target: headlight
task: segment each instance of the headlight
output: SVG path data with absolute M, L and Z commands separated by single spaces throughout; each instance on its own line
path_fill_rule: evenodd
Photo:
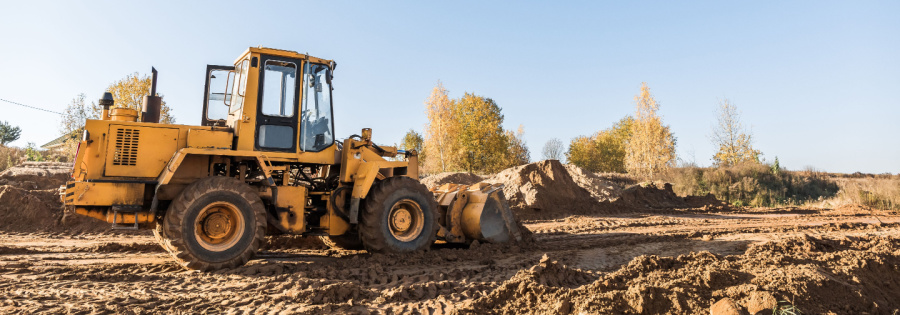
M 90 140 L 90 134 L 88 130 L 84 130 L 82 140 L 84 142 L 86 142 Z

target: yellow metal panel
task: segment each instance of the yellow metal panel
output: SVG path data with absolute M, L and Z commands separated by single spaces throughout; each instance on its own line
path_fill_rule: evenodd
M 66 205 L 89 206 L 133 205 L 142 205 L 144 202 L 144 196 L 145 184 L 135 183 L 107 183 L 85 182 L 68 182 L 66 192 Z
M 328 213 L 320 218 L 320 226 L 326 229 L 329 235 L 341 235 L 345 234 L 349 230 L 350 226 L 348 222 L 343 219 L 335 213 L 334 205 L 329 201 L 331 195 L 322 195 L 322 200 L 328 200 Z
M 187 138 L 187 147 L 196 148 L 230 149 L 232 143 L 233 135 L 231 132 L 223 131 L 216 131 L 197 129 L 192 129 L 188 131 Z
M 114 124 L 109 127 L 109 137 L 106 155 L 105 176 L 140 177 L 154 177 L 158 176 L 177 148 L 179 130 L 174 128 L 166 128 L 122 125 Z
M 305 231 L 304 215 L 307 196 L 307 189 L 302 186 L 279 186 L 277 189 L 277 198 L 275 202 L 276 207 L 289 209 L 285 212 L 279 211 L 278 214 L 279 224 L 288 231 L 292 233 L 301 233 Z

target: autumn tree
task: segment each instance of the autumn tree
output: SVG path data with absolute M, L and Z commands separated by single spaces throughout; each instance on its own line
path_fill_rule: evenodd
M 5 146 L 10 143 L 19 139 L 21 132 L 20 127 L 11 125 L 5 121 L 0 121 L 0 145 Z
M 566 153 L 569 163 L 576 165 L 592 172 L 616 172 L 623 173 L 627 170 L 625 168 L 626 144 L 631 135 L 634 119 L 630 116 L 626 116 L 617 122 L 610 128 L 600 131 L 589 137 L 583 136 L 578 137 L 572 140 L 569 149 Z
M 504 132 L 507 139 L 507 156 L 504 168 L 507 167 L 522 165 L 530 163 L 530 153 L 524 138 L 524 126 L 520 125 L 515 133 L 508 130 Z
M 410 151 L 414 150 L 421 153 L 424 141 L 421 135 L 413 129 L 410 129 L 404 136 L 401 143 L 401 147 L 403 150 Z
M 578 166 L 592 172 L 597 172 L 599 169 L 598 163 L 600 159 L 599 155 L 595 147 L 593 139 L 591 136 L 579 136 L 571 140 L 568 151 L 565 153 L 568 163 Z
M 67 136 L 63 145 L 63 153 L 71 160 L 74 156 L 76 152 L 78 143 L 87 119 L 97 119 L 101 111 L 101 107 L 95 104 L 88 105 L 84 102 L 86 98 L 85 94 L 81 93 L 74 98 L 66 107 L 63 113 L 62 119 L 59 127 L 60 135 Z
M 454 156 L 458 159 L 461 169 L 471 172 L 493 173 L 503 169 L 509 166 L 508 151 L 509 139 L 501 126 L 504 118 L 501 112 L 501 108 L 491 99 L 466 92 L 463 97 L 453 100 L 451 106 L 452 117 L 454 121 L 456 140 Z
M 492 99 L 470 93 L 466 93 L 458 99 L 450 99 L 447 91 L 439 81 L 425 102 L 428 122 L 425 128 L 424 142 L 421 157 L 424 162 L 423 169 L 424 173 L 432 173 L 450 171 L 466 171 L 484 173 L 495 172 L 511 166 L 524 164 L 530 162 L 530 152 L 524 139 L 524 128 L 520 126 L 518 132 L 506 131 L 502 127 L 504 117 L 499 106 Z
M 712 137 L 713 144 L 719 147 L 718 152 L 713 156 L 714 163 L 718 166 L 729 166 L 745 162 L 758 162 L 761 153 L 752 147 L 752 136 L 750 132 L 746 130 L 740 120 L 740 113 L 734 104 L 727 99 L 719 100 L 717 112 L 717 125 L 714 127 Z
M 137 110 L 139 115 L 138 121 L 142 120 L 140 116 L 143 109 L 143 97 L 149 94 L 151 86 L 151 77 L 146 75 L 142 76 L 136 72 L 118 81 L 111 84 L 106 90 L 112 94 L 115 101 L 115 107 L 120 107 L 129 108 Z M 160 123 L 167 124 L 171 124 L 175 123 L 175 119 L 171 112 L 171 108 L 167 106 L 165 100 L 161 101 L 160 116 Z M 162 99 L 164 95 L 158 94 Z
M 564 151 L 564 146 L 561 140 L 557 138 L 552 138 L 546 142 L 542 149 L 542 159 L 547 160 L 562 160 Z
M 625 148 L 625 168 L 630 173 L 645 176 L 652 176 L 674 165 L 675 161 L 675 139 L 668 126 L 663 125 L 661 118 L 658 114 L 659 104 L 653 97 L 647 84 L 643 82 L 640 93 L 635 96 L 636 110 L 631 134 Z
M 400 148 L 407 151 L 415 151 L 419 153 L 418 161 L 420 168 L 424 162 L 425 156 L 422 155 L 423 149 L 424 139 L 419 133 L 412 129 L 410 129 L 404 136 L 400 145 Z
M 451 102 L 448 95 L 448 91 L 443 86 L 439 80 L 430 95 L 425 101 L 427 118 L 429 122 L 425 131 L 425 138 L 423 150 L 423 169 L 427 172 L 443 172 L 448 170 L 452 163 L 450 160 L 451 152 L 455 151 L 455 141 L 453 141 L 454 121 L 452 114 Z
M 600 158 L 598 162 L 598 172 L 615 172 L 622 173 L 626 172 L 625 162 L 626 154 L 626 146 L 633 132 L 634 120 L 631 116 L 627 116 L 616 122 L 611 128 L 602 131 L 594 136 L 594 144 Z

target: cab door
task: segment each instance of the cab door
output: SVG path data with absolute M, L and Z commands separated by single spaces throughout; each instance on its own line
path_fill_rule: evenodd
M 218 123 L 223 124 L 228 115 L 231 98 L 231 90 L 235 67 L 229 66 L 207 65 L 203 107 L 203 114 L 201 121 L 201 126 L 212 126 Z
M 259 89 L 258 98 L 255 148 L 262 151 L 297 152 L 298 116 L 298 106 L 301 77 L 302 61 L 296 59 L 264 55 L 260 57 Z

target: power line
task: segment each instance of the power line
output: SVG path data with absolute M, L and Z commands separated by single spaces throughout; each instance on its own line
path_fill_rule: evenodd
M 53 111 L 45 109 L 27 105 L 7 100 L 3 99 L 0 99 L 0 101 L 1 101 L 21 106 L 29 108 L 47 112 L 60 115 L 65 115 L 62 113 Z

